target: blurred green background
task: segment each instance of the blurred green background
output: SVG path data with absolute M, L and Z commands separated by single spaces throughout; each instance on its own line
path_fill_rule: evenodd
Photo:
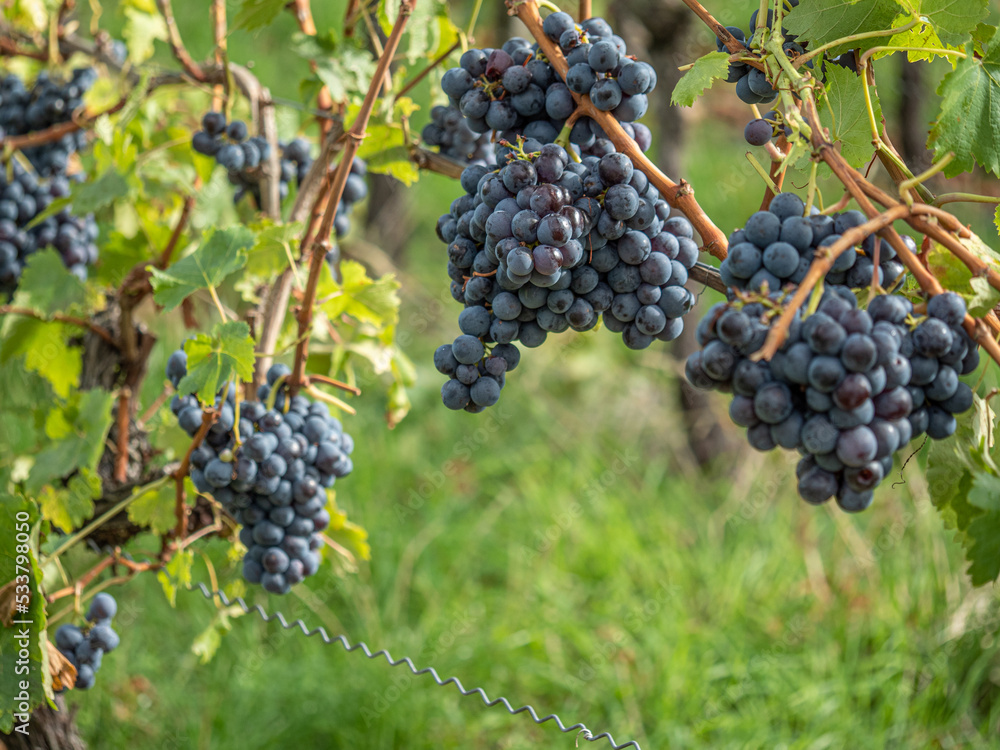
M 440 245 L 432 226 L 460 189 L 446 178 L 424 174 L 415 190 L 376 187 L 378 198 L 358 210 L 344 252 L 402 280 L 401 341 L 420 372 L 410 416 L 391 432 L 384 425 L 379 385 L 370 381 L 356 417 L 344 419 L 357 444 L 354 474 L 339 487 L 337 501 L 371 533 L 372 561 L 339 579 L 325 572 L 284 599 L 253 592 L 251 600 L 391 652 L 511 700 L 650 748 L 749 747 L 790 748 L 997 747 L 1000 646 L 996 641 L 1000 611 L 994 589 L 972 590 L 964 573 L 961 552 L 930 503 L 917 459 L 884 483 L 871 510 L 857 517 L 803 504 L 794 493 L 794 455 L 755 453 L 726 418 L 724 398 L 696 401 L 679 386 L 685 343 L 631 353 L 606 332 L 552 337 L 542 349 L 526 351 L 498 406 L 478 416 L 444 410 L 430 354 L 458 332 Z M 120 589 L 122 646 L 105 660 L 95 690 L 68 696 L 85 736 L 94 748 L 443 748 L 573 747 L 573 736 L 434 686 L 432 681 L 245 616 L 234 619 L 211 663 L 202 666 L 191 645 L 213 622 L 215 607 L 198 593 L 181 592 L 174 610 L 149 575 Z M 679 112 L 667 106 L 677 67 L 714 47 L 711 35 L 677 2 L 617 2 L 610 15 L 631 46 L 655 62 L 662 77 L 647 121 L 656 135 L 654 150 L 671 176 L 688 178 L 709 215 L 728 233 L 757 208 L 764 188 L 746 160 L 742 129 L 751 114 L 722 83 L 692 110 Z M 297 101 L 306 64 L 286 49 L 296 27 L 289 14 L 261 34 L 232 33 L 230 59 L 248 64 L 279 98 Z M 933 86 L 946 68 L 936 63 L 917 73 L 892 61 L 879 68 L 880 91 L 889 123 L 923 108 L 918 130 L 933 116 Z M 212 46 L 207 2 L 174 0 L 179 29 L 196 59 L 209 56 Z M 480 45 L 498 44 L 511 31 L 498 2 L 483 6 L 475 36 Z M 744 26 L 757 1 L 710 3 L 717 17 Z M 313 4 L 319 29 L 339 29 L 343 2 Z M 204 548 L 224 582 L 236 575 L 220 541 Z M 986 212 L 963 214 L 985 238 L 997 239 Z M 431 86 L 417 88 L 416 130 L 426 122 Z M 123 18 L 110 2 L 101 21 L 114 34 Z M 467 23 L 473 2 L 449 3 L 460 26 Z M 198 560 L 194 579 L 209 582 L 208 568 Z M 919 164 L 925 156 L 910 145 L 906 155 Z M 168 50 L 158 43 L 158 60 L 169 66 Z M 915 75 L 921 88 L 901 96 Z M 913 139 L 889 127 L 898 144 Z

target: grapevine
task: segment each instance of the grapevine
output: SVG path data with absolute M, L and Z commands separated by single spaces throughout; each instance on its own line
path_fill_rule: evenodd
M 504 0 L 522 35 L 502 37 L 479 16 L 485 6 L 395 0 L 345 3 L 342 19 L 314 18 L 309 1 L 209 3 L 196 11 L 207 37 L 185 41 L 189 20 L 169 0 L 126 4 L 113 39 L 99 4 L 13 2 L 0 23 L 0 377 L 10 409 L 0 433 L 0 530 L 11 533 L 14 553 L 0 558 L 0 654 L 15 653 L 29 664 L 19 705 L 0 690 L 0 732 L 14 738 L 16 718 L 108 689 L 96 673 L 130 627 L 109 589 L 137 578 L 158 583 L 172 607 L 178 590 L 207 575 L 213 592 L 233 588 L 318 606 L 314 591 L 357 574 L 372 555 L 365 530 L 348 518 L 370 510 L 359 475 L 384 462 L 356 414 L 377 409 L 389 430 L 413 415 L 476 437 L 507 419 L 508 393 L 539 395 L 550 335 L 583 347 L 612 345 L 637 376 L 679 381 L 690 432 L 737 433 L 712 417 L 723 406 L 753 451 L 795 451 L 794 485 L 804 503 L 874 516 L 898 502 L 890 489 L 919 472 L 977 587 L 998 579 L 994 389 L 1000 357 L 1000 262 L 968 207 L 1000 207 L 993 180 L 1000 172 L 994 117 L 1000 41 L 984 1 L 962 0 L 945 9 L 893 0 L 841 4 L 754 0 L 737 19 L 719 19 L 699 0 L 677 6 L 701 25 L 670 51 L 634 32 L 628 8 L 593 17 L 589 1 L 562 8 L 548 0 Z M 937 58 L 942 68 L 923 166 L 894 146 L 895 124 L 880 96 L 890 56 L 915 65 Z M 747 159 L 737 168 L 712 154 L 689 175 L 665 175 L 656 149 L 680 138 L 659 122 L 666 95 L 675 106 L 710 108 L 712 134 L 725 129 Z M 240 36 L 276 32 L 287 18 L 286 63 L 273 70 L 231 43 Z M 467 442 L 421 488 L 478 466 Z M 405 550 L 391 606 L 404 612 L 413 559 L 424 547 Z M 436 171 L 418 217 L 399 211 L 398 195 L 415 195 Z M 231 626 L 220 598 L 205 652 Z M 862 523 L 833 512 L 845 540 L 868 532 Z M 439 271 L 421 286 L 410 263 L 425 256 Z M 15 612 L 30 621 L 30 649 L 11 628 Z M 643 465 L 673 465 L 646 441 Z M 438 241 L 425 247 L 409 236 L 433 225 Z M 832 586 L 810 557 L 809 585 Z M 813 508 L 793 506 L 816 526 L 829 520 Z M 365 436 L 356 477 L 354 473 L 354 433 Z M 566 406 L 586 413 L 582 386 Z M 489 442 L 491 460 L 517 447 Z M 430 327 L 439 346 L 411 339 Z

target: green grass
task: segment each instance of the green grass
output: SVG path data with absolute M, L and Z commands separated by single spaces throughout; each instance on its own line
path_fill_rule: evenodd
M 418 223 L 403 271 L 405 304 L 400 329 L 420 372 L 411 416 L 391 432 L 384 429 L 378 387 L 368 382 L 358 417 L 344 420 L 356 440 L 355 473 L 338 486 L 338 502 L 371 533 L 372 562 L 339 578 L 328 568 L 303 586 L 309 593 L 279 598 L 252 591 L 251 600 L 415 661 L 511 700 L 651 748 L 839 748 L 994 747 L 1000 721 L 997 593 L 969 588 L 959 548 L 931 506 L 915 460 L 898 486 L 887 480 L 871 510 L 857 517 L 807 506 L 794 496 L 794 457 L 757 454 L 744 444 L 702 473 L 689 455 L 676 399 L 679 364 L 660 348 L 633 354 L 606 333 L 553 337 L 542 349 L 527 351 L 493 412 L 476 416 L 444 410 L 429 353 L 455 335 L 457 308 L 447 295 L 442 247 L 432 235 L 433 221 L 456 193 L 451 182 L 432 176 L 422 180 L 412 212 Z M 120 589 L 122 646 L 104 661 L 95 690 L 68 696 L 87 739 L 98 748 L 336 748 L 574 747 L 551 723 L 539 726 L 419 677 L 245 616 L 236 618 L 211 663 L 200 665 L 190 646 L 212 621 L 215 607 L 196 592 L 181 592 L 172 610 L 154 579 L 147 575 Z M 745 161 L 737 129 L 709 121 L 687 161 L 707 210 L 728 232 L 759 202 L 760 188 Z M 272 77 L 279 35 L 237 35 L 230 46 L 236 60 L 252 49 L 264 79 Z M 198 57 L 208 50 L 204 19 L 178 12 L 181 27 Z M 224 583 L 238 576 L 219 541 L 205 547 Z M 205 563 L 197 561 L 194 580 L 209 581 Z M 713 401 L 722 419 L 727 404 Z

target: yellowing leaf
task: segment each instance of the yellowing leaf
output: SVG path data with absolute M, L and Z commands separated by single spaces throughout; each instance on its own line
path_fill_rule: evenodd
M 154 534 L 161 535 L 174 528 L 176 521 L 175 509 L 176 495 L 176 490 L 173 482 L 168 482 L 145 492 L 130 503 L 127 509 L 129 520 L 138 526 L 149 527 Z
M 194 557 L 194 552 L 188 548 L 177 553 L 165 567 L 157 573 L 157 577 L 160 582 L 166 596 L 172 607 L 176 607 L 176 594 L 179 587 L 190 587 L 192 578 L 191 573 Z
M 68 397 L 71 389 L 78 384 L 82 366 L 82 358 L 80 348 L 66 345 L 70 335 L 79 335 L 79 328 L 58 323 L 48 323 L 34 318 L 7 316 L 8 320 L 3 335 L 3 345 L 0 349 L 0 362 L 5 362 L 24 354 L 24 366 L 29 370 L 37 373 L 50 382 L 55 392 L 63 398 Z
M 84 468 L 67 482 L 66 487 L 56 487 L 49 485 L 44 486 L 38 496 L 44 518 L 66 533 L 72 532 L 93 516 L 94 508 L 94 500 L 101 496 L 102 483 L 97 475 Z
M 321 308 L 329 317 L 335 318 L 345 313 L 358 320 L 382 328 L 397 323 L 400 300 L 397 293 L 400 286 L 393 275 L 389 274 L 377 280 L 370 279 L 362 265 L 354 261 L 342 261 L 340 268 L 343 281 L 340 285 L 334 280 L 325 266 L 319 294 L 319 298 L 328 298 Z

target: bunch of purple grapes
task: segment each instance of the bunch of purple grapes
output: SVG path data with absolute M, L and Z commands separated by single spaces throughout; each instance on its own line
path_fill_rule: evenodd
M 260 206 L 260 184 L 262 176 L 261 164 L 270 158 L 270 146 L 263 136 L 250 137 L 246 123 L 237 119 L 228 124 L 224 114 L 219 112 L 207 112 L 202 119 L 202 129 L 194 134 L 191 144 L 196 152 L 215 158 L 216 162 L 227 169 L 230 182 L 238 188 L 234 196 L 235 203 L 248 193 L 254 197 L 256 204 Z M 291 183 L 301 184 L 312 163 L 309 144 L 303 139 L 297 138 L 287 143 L 278 143 L 281 153 L 279 195 L 282 200 L 288 195 Z
M 588 96 L 598 110 L 611 112 L 620 122 L 632 122 L 641 118 L 648 109 L 648 94 L 655 89 L 657 78 L 655 71 L 648 63 L 637 61 L 629 55 L 624 40 L 614 32 L 611 26 L 602 18 L 590 18 L 577 25 L 571 16 L 563 11 L 547 15 L 543 23 L 543 31 L 550 40 L 558 44 L 569 66 L 565 83 L 569 90 L 575 93 Z M 582 128 L 591 125 L 592 121 L 584 117 Z
M 556 141 L 566 121 L 576 109 L 573 93 L 588 95 L 598 109 L 612 113 L 645 152 L 651 145 L 649 128 L 631 123 L 642 117 L 648 107 L 647 95 L 656 86 L 656 74 L 652 67 L 629 57 L 624 42 L 602 18 L 592 18 L 577 26 L 568 14 L 557 12 L 546 17 L 543 26 L 545 33 L 562 48 L 571 67 L 564 81 L 547 60 L 539 54 L 539 46 L 519 37 L 509 39 L 500 49 L 470 49 L 462 55 L 459 66 L 446 71 L 440 84 L 452 103 L 466 119 L 469 128 L 476 133 L 496 132 L 501 139 L 513 142 L 520 135 L 528 141 L 528 149 Z M 568 141 L 585 152 L 600 156 L 609 153 L 607 136 L 599 125 L 589 117 L 580 117 L 570 130 Z M 503 153 L 498 151 L 497 162 L 503 164 Z
M 71 120 L 74 111 L 83 106 L 83 96 L 93 85 L 98 75 L 92 67 L 74 69 L 69 80 L 61 81 L 44 71 L 39 74 L 29 90 L 16 74 L 8 74 L 0 80 L 0 137 L 27 135 Z M 62 136 L 59 140 L 23 149 L 23 153 L 39 175 L 48 176 L 65 174 L 72 154 L 86 146 L 86 134 L 82 129 Z
M 322 402 L 313 402 L 300 395 L 289 398 L 283 382 L 291 370 L 284 364 L 275 364 L 267 371 L 267 383 L 259 388 L 257 401 L 242 401 L 236 410 L 235 387 L 218 398 L 218 418 L 191 457 L 191 479 L 198 490 L 215 498 L 242 526 L 238 537 L 247 549 L 243 564 L 243 576 L 249 583 L 260 584 L 270 593 L 283 594 L 319 569 L 322 533 L 330 524 L 326 490 L 351 473 L 354 441 Z M 202 408 L 194 397 L 175 395 L 170 406 L 182 429 L 192 436 L 202 427 Z M 185 351 L 178 350 L 167 360 L 166 375 L 176 388 L 188 370 Z
M 754 213 L 743 227 L 730 236 L 729 255 L 720 265 L 719 271 L 724 284 L 733 289 L 760 291 L 765 288 L 775 292 L 787 284 L 797 285 L 803 280 L 818 249 L 832 245 L 840 239 L 842 234 L 866 222 L 865 215 L 855 209 L 829 216 L 816 212 L 804 217 L 805 205 L 795 193 L 780 193 L 774 197 L 768 209 Z M 891 246 L 870 234 L 854 249 L 840 254 L 826 277 L 826 283 L 857 289 L 868 286 L 875 277 L 880 286 L 890 288 L 905 277 L 905 269 Z M 912 238 L 904 235 L 903 239 L 915 253 L 917 249 Z M 877 273 L 874 264 L 876 243 L 878 243 L 879 268 Z
M 438 148 L 440 154 L 467 164 L 491 165 L 497 162 L 488 133 L 476 133 L 470 127 L 460 111 L 455 106 L 434 106 L 431 111 L 432 121 L 422 128 L 421 137 L 425 144 Z
M 88 265 L 95 263 L 98 256 L 98 227 L 92 214 L 76 216 L 69 205 L 36 223 L 36 217 L 48 208 L 54 200 L 69 197 L 71 180 L 81 179 L 77 176 L 54 175 L 46 180 L 25 169 L 16 159 L 10 162 L 10 180 L 6 170 L 0 170 L 0 294 L 12 295 L 18 284 L 23 267 L 33 253 L 51 247 L 57 251 L 67 268 L 81 280 L 86 280 Z
M 859 308 L 854 293 L 845 286 L 827 285 L 815 313 L 796 315 L 783 345 L 770 361 L 755 361 L 751 356 L 760 349 L 785 299 L 778 292 L 758 301 L 747 298 L 714 306 L 699 324 L 697 337 L 702 349 L 689 357 L 686 367 L 687 379 L 698 388 L 733 394 L 729 415 L 737 425 L 747 428 L 748 441 L 757 450 L 768 451 L 778 446 L 801 453 L 797 471 L 799 495 L 810 504 L 821 504 L 833 498 L 845 512 L 864 511 L 872 502 L 874 490 L 892 469 L 894 455 L 922 434 L 939 441 L 956 431 L 955 415 L 972 407 L 973 390 L 959 379 L 979 366 L 978 348 L 961 326 L 967 309 L 961 297 L 949 292 L 932 297 L 927 303 L 927 317 L 917 322 L 911 302 L 901 295 L 886 294 L 873 297 L 866 310 Z
M 75 688 L 82 690 L 90 689 L 95 681 L 95 676 L 101 665 L 103 654 L 114 650 L 120 643 L 119 635 L 111 628 L 111 621 L 117 611 L 117 603 L 110 594 L 101 591 L 94 598 L 85 617 L 89 624 L 85 630 L 74 624 L 64 624 L 56 631 L 56 646 L 77 671 Z
M 463 335 L 435 353 L 435 367 L 450 378 L 441 394 L 448 408 L 478 412 L 496 403 L 506 372 L 518 364 L 511 345 L 516 341 L 530 348 L 541 345 L 549 333 L 591 330 L 602 318 L 606 328 L 621 335 L 628 348 L 645 349 L 655 340 L 672 341 L 683 329 L 682 317 L 693 307 L 694 297 L 684 285 L 699 253 L 689 221 L 679 217 L 669 218 L 670 207 L 626 155 L 615 153 L 573 161 L 561 146 L 546 143 L 538 152 L 512 154 L 500 170 L 470 165 L 460 179 L 465 192 L 438 221 L 437 233 L 448 246 L 448 270 L 453 298 L 465 305 L 458 322 Z

